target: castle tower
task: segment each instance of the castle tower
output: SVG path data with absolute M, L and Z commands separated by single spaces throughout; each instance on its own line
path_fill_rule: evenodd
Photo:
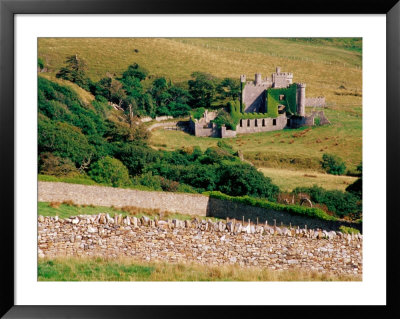
M 280 73 L 281 69 L 280 67 L 276 67 L 276 73 Z
M 260 73 L 256 73 L 255 76 L 255 85 L 257 85 L 261 84 L 262 80 L 261 75 Z
M 246 75 L 240 75 L 240 82 L 242 83 L 246 83 Z
M 304 117 L 305 115 L 305 92 L 306 84 L 304 83 L 297 83 L 297 114 Z

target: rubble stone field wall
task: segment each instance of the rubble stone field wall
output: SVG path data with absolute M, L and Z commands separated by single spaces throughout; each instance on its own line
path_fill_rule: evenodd
M 349 226 L 361 230 L 361 225 L 352 223 L 340 222 L 331 222 L 299 215 L 294 215 L 284 212 L 275 211 L 214 198 L 198 194 L 190 194 L 166 192 L 146 191 L 99 186 L 93 186 L 53 182 L 39 182 L 38 193 L 38 200 L 42 202 L 55 202 L 72 201 L 77 204 L 84 205 L 106 206 L 107 207 L 113 206 L 118 207 L 131 206 L 141 208 L 158 209 L 162 212 L 175 212 L 190 215 L 215 217 L 224 218 L 235 218 L 239 220 L 243 219 L 247 220 L 263 222 L 267 221 L 270 225 L 274 223 L 274 218 L 278 226 L 279 224 L 304 227 L 306 224 L 309 229 L 314 229 L 319 228 L 329 230 L 338 230 L 341 225 Z
M 115 257 L 127 257 L 142 261 L 193 262 L 210 265 L 237 264 L 241 266 L 256 266 L 272 269 L 290 269 L 299 268 L 303 270 L 349 275 L 362 275 L 362 234 L 350 235 L 332 231 L 318 231 L 297 228 L 275 227 L 230 221 L 220 221 L 216 222 L 194 219 L 190 221 L 173 220 L 161 221 L 143 217 L 139 220 L 135 217 L 117 215 L 113 218 L 106 214 L 82 215 L 65 219 L 58 219 L 58 217 L 38 217 L 38 258 L 68 256 L 117 258 Z

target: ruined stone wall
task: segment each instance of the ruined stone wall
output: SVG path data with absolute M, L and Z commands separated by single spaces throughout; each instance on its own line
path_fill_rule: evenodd
M 85 215 L 65 219 L 38 216 L 38 258 L 73 256 L 93 257 L 94 256 L 110 258 L 127 257 L 140 261 L 185 262 L 192 262 L 208 265 L 236 264 L 243 267 L 256 266 L 271 269 L 302 269 L 327 273 L 357 275 L 362 275 L 362 235 L 345 235 L 339 232 L 318 231 L 242 223 L 229 221 L 214 222 L 195 219 L 191 221 L 170 220 L 166 221 L 151 220 L 145 216 L 139 220 L 135 217 L 122 218 L 122 215 L 117 215 L 113 218 L 105 214 L 89 216 Z
M 225 126 L 222 126 L 221 129 L 221 138 L 232 138 L 236 137 L 237 133 L 236 131 L 227 129 Z
M 242 119 L 239 123 L 236 128 L 236 132 L 242 134 L 247 134 L 261 132 L 266 132 L 271 131 L 280 130 L 286 127 L 287 123 L 287 118 L 285 114 L 282 114 L 275 119 L 271 118 L 255 119 Z M 264 122 L 264 127 L 263 125 Z
M 195 122 L 194 131 L 195 136 L 200 137 L 220 137 L 220 130 L 214 125 L 213 125 L 210 127 L 204 127 L 203 125 L 196 123 Z
M 316 107 L 326 107 L 326 104 L 325 97 L 313 97 L 309 98 L 306 98 L 305 101 L 305 106 Z

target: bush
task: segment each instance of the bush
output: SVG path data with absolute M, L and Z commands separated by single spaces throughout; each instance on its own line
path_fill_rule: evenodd
M 122 162 L 117 159 L 109 157 L 104 157 L 106 158 L 101 159 L 93 164 L 89 172 L 90 177 L 95 181 L 99 183 L 111 184 L 113 187 L 127 186 L 131 185 L 128 170 L 123 164 Z
M 94 147 L 90 145 L 87 138 L 78 128 L 66 123 L 56 122 L 50 120 L 45 116 L 39 113 L 38 120 L 38 145 L 39 153 L 50 152 L 57 156 L 64 158 L 69 158 L 78 167 L 93 158 L 95 151 Z
M 229 164 L 225 162 L 217 171 L 219 178 L 216 189 L 226 194 L 234 196 L 240 196 L 247 195 L 256 197 L 265 198 L 271 201 L 276 201 L 276 198 L 279 192 L 279 187 L 273 184 L 270 178 L 266 177 L 260 172 L 252 166 L 242 163 Z
M 44 69 L 44 63 L 42 58 L 38 58 L 38 66 L 40 70 Z
M 205 108 L 204 107 L 200 107 L 200 108 L 193 109 L 191 112 L 191 116 L 195 119 L 200 119 L 202 118 L 205 111 Z
M 336 190 L 326 190 L 315 185 L 311 188 L 305 187 L 299 187 L 294 189 L 293 192 L 296 194 L 301 193 L 305 193 L 309 195 L 311 200 L 314 202 L 326 205 L 329 211 L 330 211 L 341 217 L 344 216 L 351 216 L 357 218 L 361 212 L 362 208 L 359 199 L 354 195 L 350 193 Z
M 159 176 L 154 176 L 151 172 L 147 172 L 147 173 L 134 177 L 133 181 L 135 185 L 140 185 L 148 187 L 150 189 L 160 191 L 162 190 L 161 184 L 161 180 Z
M 325 153 L 322 157 L 322 168 L 323 168 L 330 174 L 336 175 L 340 175 L 344 173 L 346 169 L 345 163 L 344 163 L 342 159 L 337 156 L 330 154 Z
M 39 171 L 41 174 L 55 176 L 59 177 L 64 176 L 72 177 L 80 174 L 79 173 L 73 162 L 68 158 L 63 158 L 55 155 L 49 152 L 44 153 L 40 154 L 39 165 Z
M 134 176 L 142 174 L 145 167 L 154 162 L 157 162 L 160 156 L 158 152 L 147 147 L 141 145 L 129 144 L 127 143 L 122 145 L 123 146 L 116 150 L 116 155 L 115 157 L 122 161 L 123 164 L 128 168 L 130 175 Z
M 334 221 L 338 219 L 329 215 L 321 209 L 317 208 L 304 207 L 295 205 L 286 205 L 270 202 L 264 199 L 260 199 L 252 197 L 247 196 L 239 197 L 234 197 L 226 195 L 220 192 L 209 192 L 204 195 L 208 195 L 212 198 L 214 198 L 236 202 L 246 205 L 254 206 L 279 211 L 283 211 L 295 215 L 303 215 L 311 217 L 329 221 Z

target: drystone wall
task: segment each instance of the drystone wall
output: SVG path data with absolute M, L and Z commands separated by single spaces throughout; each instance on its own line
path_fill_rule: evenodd
M 170 220 L 164 221 L 152 220 L 144 216 L 140 220 L 135 217 L 117 215 L 113 218 L 107 214 L 83 215 L 65 219 L 38 216 L 38 258 L 64 256 L 98 256 L 110 258 L 127 257 L 144 261 L 189 262 L 212 265 L 237 264 L 241 266 L 257 266 L 272 269 L 287 269 L 300 268 L 304 270 L 353 275 L 362 275 L 362 235 L 346 235 L 339 232 L 316 231 L 307 229 L 276 227 L 231 221 L 213 222 L 209 220 Z
M 263 222 L 267 221 L 270 225 L 275 221 L 279 226 L 280 224 L 304 227 L 306 224 L 309 229 L 315 229 L 319 228 L 329 230 L 338 230 L 341 225 L 352 227 L 361 230 L 361 224 L 345 222 L 330 222 L 315 218 L 276 211 L 213 198 L 197 194 L 190 194 L 166 192 L 147 191 L 143 191 L 100 186 L 91 186 L 65 183 L 45 182 L 39 182 L 38 193 L 38 200 L 42 202 L 56 202 L 71 201 L 79 205 L 112 206 L 119 207 L 130 206 L 147 209 L 158 209 L 162 212 L 177 212 L 181 214 L 224 218 L 232 218 Z

